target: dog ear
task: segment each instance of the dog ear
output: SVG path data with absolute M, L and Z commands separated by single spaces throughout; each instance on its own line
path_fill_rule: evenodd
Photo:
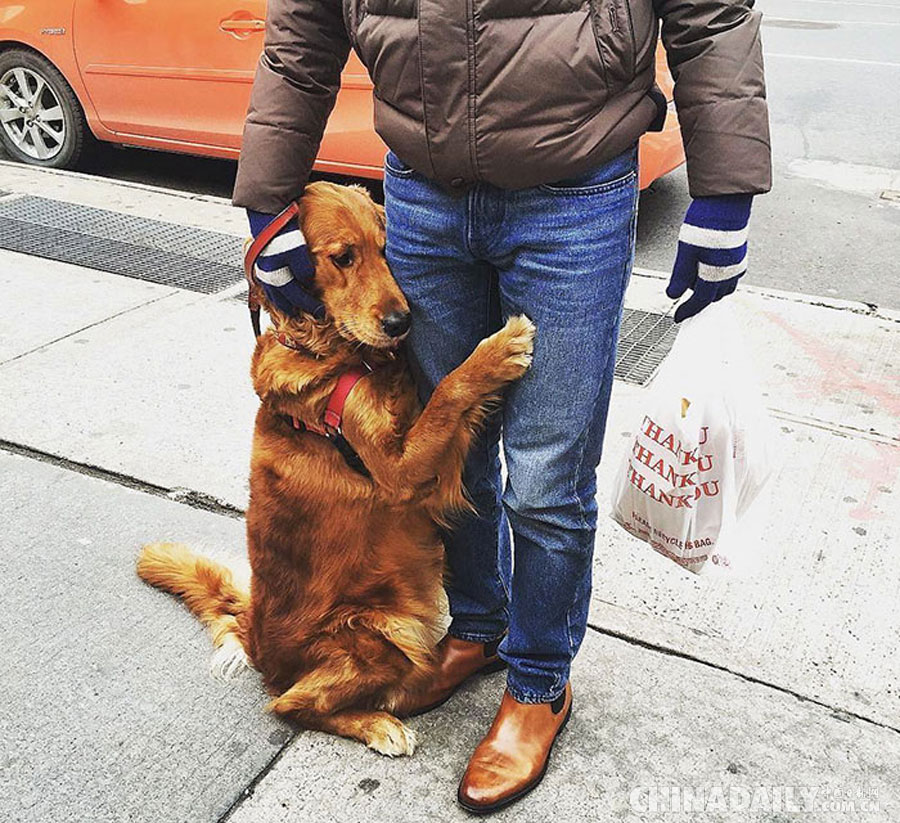
M 386 230 L 386 214 L 384 206 L 374 202 L 374 206 L 377 217 L 382 230 Z
M 267 312 L 269 312 L 271 308 L 269 304 L 264 291 L 261 286 L 254 282 L 248 285 L 251 299 L 264 307 Z

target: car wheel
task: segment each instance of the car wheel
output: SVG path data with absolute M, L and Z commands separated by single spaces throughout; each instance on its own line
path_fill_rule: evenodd
M 0 140 L 6 152 L 15 160 L 42 167 L 69 168 L 76 166 L 92 139 L 82 108 L 72 89 L 58 70 L 48 60 L 27 50 L 13 49 L 0 52 Z

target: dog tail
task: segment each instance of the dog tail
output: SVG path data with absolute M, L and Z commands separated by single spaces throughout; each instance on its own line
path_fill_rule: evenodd
M 216 651 L 211 666 L 213 674 L 228 680 L 250 665 L 243 640 L 243 634 L 237 618 L 249 609 L 249 589 L 235 584 L 232 568 L 196 553 L 184 544 L 159 542 L 145 545 L 140 552 L 137 565 L 137 574 L 145 581 L 156 587 L 181 597 L 190 611 L 209 628 Z

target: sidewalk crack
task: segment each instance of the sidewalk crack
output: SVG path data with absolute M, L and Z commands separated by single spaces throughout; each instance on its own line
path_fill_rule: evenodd
M 892 435 L 879 432 L 873 429 L 864 429 L 844 423 L 831 421 L 811 416 L 806 416 L 770 406 L 767 408 L 773 418 L 793 423 L 799 426 L 805 426 L 825 431 L 845 437 L 862 439 L 895 447 L 900 445 L 900 435 Z
M 288 749 L 301 733 L 300 731 L 295 731 L 261 770 L 248 782 L 225 812 L 217 819 L 216 823 L 226 823 L 248 798 L 252 797 L 257 787 L 280 761 Z
M 36 352 L 90 329 L 106 323 L 111 320 L 169 298 L 181 292 L 174 288 L 170 293 L 156 297 L 147 301 L 120 311 L 68 333 L 41 344 L 33 348 L 0 362 L 0 367 L 15 362 Z
M 828 710 L 834 718 L 845 722 L 855 720 L 899 734 L 900 728 L 841 707 L 832 705 L 789 688 L 728 667 L 689 653 L 651 642 L 627 633 L 607 628 L 588 622 L 588 628 L 595 632 L 624 642 L 628 644 L 702 665 L 734 676 L 746 682 L 764 686 L 794 698 L 801 702 L 809 703 Z
M 245 515 L 244 511 L 238 507 L 202 492 L 178 487 L 171 488 L 158 485 L 127 474 L 63 457 L 28 446 L 0 439 L 0 450 L 23 457 L 52 465 L 56 467 L 122 486 L 194 508 L 235 519 L 242 519 Z

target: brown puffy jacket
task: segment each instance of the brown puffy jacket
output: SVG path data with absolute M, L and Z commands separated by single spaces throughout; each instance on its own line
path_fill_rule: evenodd
M 450 190 L 464 191 L 476 180 L 507 188 L 520 188 L 574 176 L 618 154 L 665 117 L 665 100 L 653 83 L 659 20 L 675 84 L 674 94 L 686 151 L 691 195 L 764 192 L 770 188 L 771 162 L 758 13 L 752 11 L 753 0 L 269 0 L 265 47 L 255 79 L 234 196 L 235 204 L 274 214 L 303 191 L 339 86 L 341 70 L 351 46 L 356 49 L 375 83 L 375 129 L 402 160 Z

